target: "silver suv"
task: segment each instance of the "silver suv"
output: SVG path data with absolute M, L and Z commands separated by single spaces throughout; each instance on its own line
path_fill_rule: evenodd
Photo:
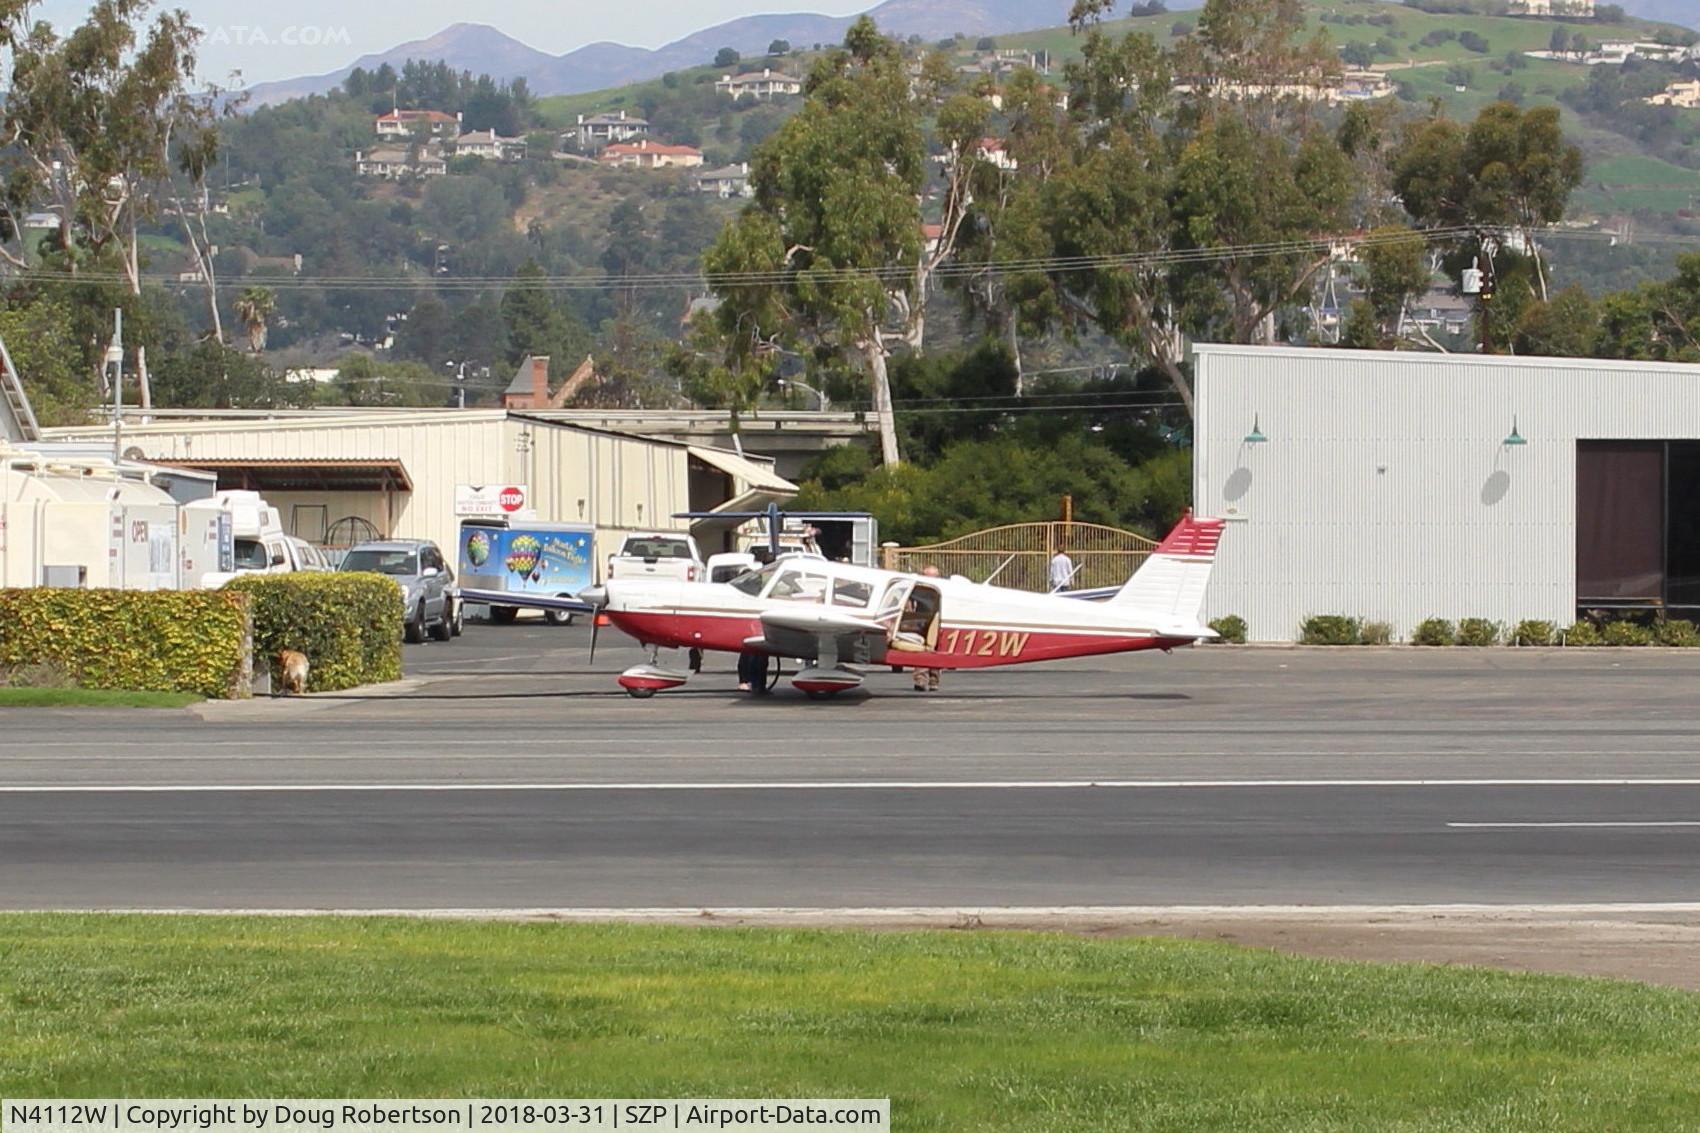
M 347 551 L 338 570 L 378 573 L 394 578 L 402 590 L 405 641 L 419 644 L 428 632 L 434 640 L 447 641 L 463 632 L 463 609 L 453 574 L 436 543 L 426 540 L 388 540 L 362 543 Z

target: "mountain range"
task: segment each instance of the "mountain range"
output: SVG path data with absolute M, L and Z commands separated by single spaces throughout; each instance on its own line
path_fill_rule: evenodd
M 408 59 L 443 60 L 455 68 L 505 79 L 524 78 L 534 94 L 545 95 L 591 91 L 654 78 L 666 72 L 710 63 L 721 48 L 730 47 L 749 57 L 760 57 L 774 40 L 784 39 L 799 47 L 840 41 L 855 17 L 834 17 L 811 13 L 753 15 L 705 29 L 653 50 L 606 42 L 588 44 L 558 57 L 536 50 L 488 25 L 460 22 L 432 36 L 359 58 L 336 72 L 257 84 L 249 89 L 249 106 L 264 106 L 334 89 L 356 66 L 371 70 L 386 63 L 398 68 Z M 959 33 L 970 36 L 995 35 L 1065 24 L 1074 0 L 886 0 L 868 11 L 887 34 L 937 39 Z
M 488 25 L 459 22 L 429 37 L 367 55 L 334 72 L 258 84 L 248 89 L 250 107 L 264 106 L 335 89 L 356 66 L 372 70 L 386 63 L 398 68 L 409 59 L 445 61 L 456 69 L 507 79 L 524 78 L 535 95 L 569 94 L 615 87 L 710 62 L 721 48 L 732 47 L 747 58 L 762 56 L 774 40 L 785 40 L 800 47 L 839 41 L 855 17 L 834 17 L 813 13 L 750 15 L 699 31 L 654 50 L 607 42 L 593 43 L 558 56 L 537 50 Z M 930 40 L 961 34 L 972 37 L 1005 34 L 1065 24 L 1074 0 L 886 0 L 868 11 L 884 32 L 902 37 L 917 35 Z M 1700 28 L 1700 0 L 1617 0 L 1630 15 Z M 1204 0 L 1169 0 L 1171 9 L 1198 8 Z

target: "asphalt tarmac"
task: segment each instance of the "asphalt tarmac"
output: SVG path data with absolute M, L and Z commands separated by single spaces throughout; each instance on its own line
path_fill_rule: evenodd
M 913 694 L 906 675 L 872 673 L 865 695 L 819 704 L 787 689 L 761 701 L 735 695 L 731 658 L 718 660 L 684 691 L 632 702 L 612 682 L 639 653 L 607 633 L 591 667 L 585 628 L 471 626 L 462 640 L 408 648 L 409 683 L 383 693 L 157 711 L 6 710 L 0 717 L 0 908 L 409 909 L 989 906 L 1547 904 L 1700 901 L 1700 651 L 1306 650 L 1218 648 L 946 676 L 941 694 Z

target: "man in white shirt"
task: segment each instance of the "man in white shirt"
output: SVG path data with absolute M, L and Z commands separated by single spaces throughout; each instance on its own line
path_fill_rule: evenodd
M 1050 561 L 1049 567 L 1050 587 L 1052 593 L 1064 592 L 1070 589 L 1075 571 L 1075 566 L 1072 560 L 1064 550 L 1060 548 Z

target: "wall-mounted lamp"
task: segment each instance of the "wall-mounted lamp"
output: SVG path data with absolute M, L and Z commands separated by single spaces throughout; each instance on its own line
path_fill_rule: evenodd
M 1513 427 L 1510 433 L 1502 443 L 1505 446 L 1525 446 L 1528 442 L 1519 432 L 1517 419 L 1514 414 Z
M 1259 444 L 1266 443 L 1268 439 L 1266 435 L 1260 430 L 1260 419 L 1258 415 L 1254 415 L 1254 420 L 1253 429 L 1244 437 L 1244 444 Z

